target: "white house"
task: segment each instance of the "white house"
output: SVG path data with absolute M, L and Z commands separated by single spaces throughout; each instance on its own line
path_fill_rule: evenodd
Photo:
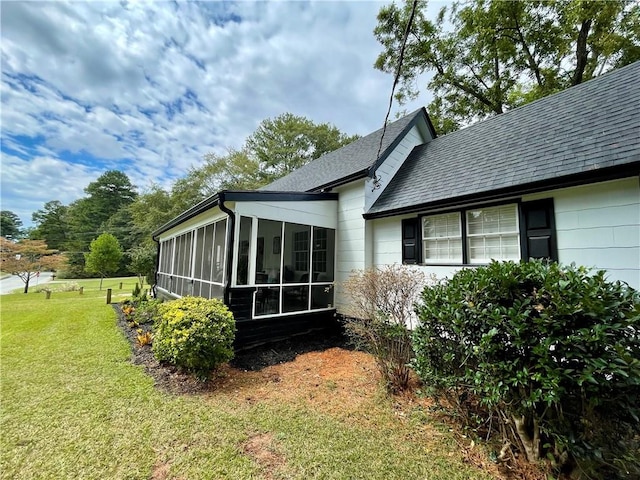
M 338 286 L 353 270 L 396 263 L 410 264 L 443 278 L 458 269 L 497 260 L 514 260 L 543 257 L 607 270 L 609 278 L 640 287 L 640 61 L 590 81 L 442 137 L 437 137 L 424 108 L 412 113 L 363 138 L 315 160 L 256 192 L 219 192 L 160 228 L 153 236 L 159 243 L 158 294 L 167 297 L 194 295 L 223 298 L 237 316 L 239 346 L 280 338 L 326 326 L 345 303 Z

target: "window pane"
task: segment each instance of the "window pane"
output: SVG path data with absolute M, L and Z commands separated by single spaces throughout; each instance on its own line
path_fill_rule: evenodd
M 452 213 L 436 215 L 425 217 L 423 217 L 423 238 L 436 238 L 455 237 L 461 235 L 460 220 L 460 213 L 456 212 Z
M 202 278 L 202 266 L 203 262 L 204 242 L 204 234 L 206 228 L 202 227 L 197 230 L 196 234 L 195 257 L 194 273 L 193 276 L 198 279 Z
M 211 275 L 213 255 L 213 248 L 214 234 L 215 228 L 214 224 L 210 224 L 205 227 L 204 239 L 203 252 L 203 267 L 202 278 L 207 281 L 211 280 Z
M 240 229 L 238 241 L 238 258 L 236 283 L 239 285 L 247 285 L 248 281 L 249 258 L 250 252 L 250 244 L 252 223 L 252 219 L 248 217 L 241 217 L 240 222 Z
M 460 213 L 454 211 L 454 213 L 434 215 L 433 216 L 423 217 L 423 255 L 425 262 L 438 263 L 462 263 L 462 243 L 460 219 Z
M 284 265 L 283 274 L 283 283 L 309 283 L 310 254 L 310 239 L 311 227 L 307 225 L 302 225 L 289 223 L 285 223 L 285 235 L 283 250 L 283 261 Z
M 469 260 L 470 263 L 487 263 L 493 260 L 520 260 L 520 254 L 517 209 L 517 204 L 508 205 L 467 211 Z
M 309 306 L 309 288 L 308 284 L 303 286 L 287 287 L 283 287 L 283 313 L 308 310 Z
M 334 290 L 331 285 L 313 285 L 311 288 L 311 309 L 333 308 L 333 294 Z
M 160 264 L 160 272 L 171 273 L 171 265 L 173 254 L 173 239 L 166 241 L 162 242 L 161 247 L 160 253 L 161 257 Z
M 224 276 L 226 252 L 226 230 L 227 220 L 225 219 L 215 223 L 215 230 L 212 255 L 213 255 L 212 262 L 212 270 L 211 281 L 219 283 L 224 283 Z
M 312 282 L 332 282 L 334 278 L 335 244 L 335 230 L 319 227 L 314 227 L 313 234 L 313 248 L 312 269 L 313 273 L 312 278 Z
M 511 205 L 472 210 L 467 212 L 467 230 L 469 235 L 512 232 L 517 232 L 518 228 L 517 221 L 517 205 Z
M 280 287 L 259 287 L 257 290 L 255 300 L 255 314 L 256 316 L 280 313 L 279 308 L 279 303 Z
M 256 284 L 276 283 L 280 283 L 281 249 L 282 222 L 278 221 L 259 219 L 258 224 L 258 246 L 256 254 Z

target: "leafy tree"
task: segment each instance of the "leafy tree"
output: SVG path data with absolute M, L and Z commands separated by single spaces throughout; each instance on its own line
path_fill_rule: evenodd
M 123 207 L 132 203 L 137 195 L 136 188 L 130 181 L 127 175 L 120 171 L 112 170 L 104 173 L 95 181 L 90 183 L 84 190 L 88 195 L 87 199 L 90 211 L 94 217 L 93 224 L 98 226 L 105 222 Z
M 90 252 L 85 255 L 85 269 L 90 273 L 97 273 L 101 275 L 100 288 L 101 291 L 104 277 L 118 270 L 123 254 L 122 249 L 117 239 L 114 235 L 108 233 L 104 233 L 90 243 Z
M 302 166 L 310 161 L 353 141 L 357 138 L 348 136 L 342 133 L 334 126 L 327 123 L 317 124 L 307 118 L 294 115 L 290 113 L 284 113 L 273 119 L 266 119 L 262 121 L 256 130 L 247 140 L 246 145 L 248 149 L 264 169 L 263 172 L 268 182 L 281 177 Z
M 150 242 L 152 232 L 169 221 L 183 211 L 189 208 L 202 199 L 199 194 L 195 195 L 189 188 L 188 182 L 184 181 L 177 181 L 172 191 L 166 191 L 159 186 L 154 184 L 151 185 L 148 190 L 137 196 L 135 200 L 128 207 L 131 214 L 133 224 L 140 233 L 143 239 Z M 180 182 L 180 188 L 175 186 Z
M 18 215 L 11 211 L 7 210 L 2 210 L 0 213 L 0 235 L 1 235 L 8 239 L 15 240 L 21 238 L 23 233 L 21 229 L 22 225 L 23 225 L 21 220 Z
M 137 196 L 136 189 L 124 173 L 112 170 L 106 172 L 84 189 L 88 196 L 77 200 L 69 205 L 66 216 L 68 232 L 64 249 L 69 252 L 69 274 L 73 276 L 81 276 L 86 271 L 84 254 L 88 251 L 91 240 L 109 228 L 107 223 L 110 218 L 132 203 Z M 130 230 L 120 224 L 117 237 L 122 240 L 129 234 Z M 122 223 L 122 219 L 114 219 L 114 224 Z
M 629 64 L 640 58 L 640 5 L 627 0 L 596 1 L 576 0 L 529 2 L 509 2 L 494 0 L 471 0 L 467 2 L 457 1 L 441 9 L 436 21 L 427 20 L 425 13 L 427 2 L 419 2 L 406 47 L 397 98 L 402 102 L 418 96 L 416 80 L 423 72 L 432 72 L 433 76 L 427 85 L 435 97 L 428 109 L 437 130 L 447 133 L 472 122 L 504 111 L 588 80 L 608 70 Z M 384 48 L 374 66 L 385 72 L 395 72 L 402 40 L 413 2 L 406 2 L 403 6 L 389 5 L 380 10 L 374 34 Z
M 263 120 L 254 133 L 248 137 L 244 147 L 239 150 L 230 149 L 226 155 L 209 154 L 205 155 L 205 165 L 198 169 L 193 169 L 191 173 L 192 184 L 210 187 L 209 195 L 221 189 L 255 189 L 267 184 L 289 173 L 314 159 L 354 141 L 359 136 L 349 136 L 341 132 L 334 126 L 327 123 L 317 124 L 306 118 L 288 113 L 284 113 L 273 119 Z
M 133 215 L 131 209 L 131 205 L 126 205 L 116 212 L 105 222 L 101 225 L 100 230 L 103 233 L 110 233 L 117 238 L 124 252 L 126 252 L 144 240 L 144 233 L 133 223 Z
M 128 253 L 130 260 L 129 268 L 138 276 L 139 284 L 142 286 L 146 277 L 148 283 L 150 284 L 154 281 L 157 253 L 156 246 L 150 242 L 133 248 Z
M 215 192 L 223 189 L 234 190 L 249 190 L 256 189 L 268 183 L 267 177 L 262 170 L 260 162 L 246 148 L 239 150 L 230 149 L 226 155 L 219 155 L 212 153 L 205 155 L 205 163 L 200 169 L 191 171 L 193 177 L 200 177 L 203 185 L 215 186 Z M 210 179 L 214 181 L 205 180 Z
M 68 239 L 67 236 L 68 226 L 66 218 L 68 207 L 64 205 L 58 200 L 55 200 L 45 203 L 43 209 L 35 211 L 32 215 L 32 220 L 37 227 L 31 233 L 31 238 L 44 240 L 50 248 L 57 249 L 62 249 L 65 243 Z
M 9 240 L 4 237 L 0 237 L 0 248 L 1 270 L 7 272 L 17 275 L 25 283 L 24 293 L 28 293 L 28 290 L 31 279 L 36 277 L 42 271 L 55 271 L 61 268 L 65 265 L 66 261 L 65 256 L 57 254 L 57 250 L 49 249 L 45 242 L 41 240 L 32 240 L 26 239 L 15 242 Z

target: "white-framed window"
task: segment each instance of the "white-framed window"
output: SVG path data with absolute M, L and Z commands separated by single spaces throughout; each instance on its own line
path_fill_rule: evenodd
M 294 254 L 294 266 L 295 270 L 309 270 L 309 229 L 303 231 L 295 232 L 294 237 L 293 256 Z
M 520 245 L 518 215 L 518 209 L 516 204 L 469 210 L 466 213 L 468 260 L 469 264 L 478 264 L 487 263 L 493 260 L 520 260 Z
M 423 216 L 421 221 L 422 229 L 422 262 L 428 264 L 481 264 L 488 263 L 492 260 L 504 261 L 509 260 L 520 260 L 520 231 L 518 208 L 517 204 L 503 205 L 479 208 L 447 213 Z
M 461 216 L 460 212 L 449 213 L 426 216 L 422 218 L 423 260 L 426 263 L 440 263 L 444 264 L 453 263 L 462 263 L 463 259 L 462 244 L 462 239 Z

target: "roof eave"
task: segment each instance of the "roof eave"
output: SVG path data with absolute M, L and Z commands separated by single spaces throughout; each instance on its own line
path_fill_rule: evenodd
M 175 217 L 171 220 L 160 227 L 151 234 L 154 241 L 158 241 L 158 236 L 165 232 L 205 211 L 218 205 L 219 201 L 219 193 L 216 193 Z
M 640 161 L 636 161 L 625 164 L 614 166 L 546 180 L 481 192 L 396 208 L 363 214 L 366 220 L 422 212 L 430 210 L 451 208 L 463 206 L 470 203 L 489 202 L 515 196 L 539 193 L 543 191 L 576 186 L 636 176 L 640 176 Z
M 244 190 L 223 190 L 209 197 L 176 217 L 162 226 L 152 233 L 152 238 L 157 241 L 159 235 L 202 213 L 227 201 L 255 201 L 264 200 L 287 201 L 306 201 L 337 200 L 339 195 L 335 193 L 315 192 L 268 191 Z

